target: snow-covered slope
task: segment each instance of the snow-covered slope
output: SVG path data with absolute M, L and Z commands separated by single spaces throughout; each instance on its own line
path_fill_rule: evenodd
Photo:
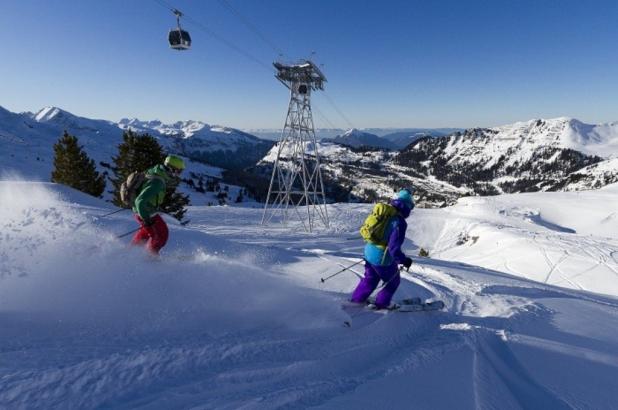
M 586 124 L 574 119 L 567 119 L 560 119 L 568 124 L 563 126 L 563 131 L 559 138 L 561 142 L 565 147 L 582 152 L 589 155 L 595 155 L 604 158 L 614 158 L 618 157 L 618 122 L 609 123 L 594 125 Z
M 508 153 L 505 164 L 512 165 L 525 162 L 531 158 L 537 150 L 545 148 L 571 149 L 587 155 L 594 155 L 604 158 L 618 157 L 618 122 L 612 124 L 590 125 L 571 118 L 561 117 L 562 118 L 532 120 L 489 129 L 476 129 L 477 133 L 469 138 L 461 134 L 451 138 L 447 147 L 444 152 L 455 160 L 471 162 L 485 161 L 486 167 L 490 167 L 499 161 L 501 155 Z
M 476 266 L 439 259 L 417 258 L 409 273 L 403 271 L 397 298 L 417 296 L 445 300 L 445 312 L 413 313 L 345 312 L 339 307 L 359 279 L 349 270 L 322 284 L 319 279 L 359 260 L 362 241 L 345 239 L 354 234 L 370 206 L 342 204 L 329 207 L 334 229 L 309 236 L 293 229 L 258 226 L 260 211 L 248 208 L 198 207 L 190 210 L 191 225 L 183 227 L 171 222 L 171 239 L 158 262 L 148 259 L 141 250 L 127 247 L 128 240 L 113 237 L 135 227 L 129 215 L 98 216 L 110 211 L 108 204 L 57 185 L 0 181 L 0 406 L 4 408 L 242 408 L 253 409 L 314 408 L 331 409 L 366 408 L 472 409 L 477 408 L 574 408 L 607 409 L 618 407 L 616 372 L 618 368 L 618 298 L 552 286 Z M 461 217 L 448 210 L 415 210 L 410 219 L 409 241 L 403 250 L 413 254 L 427 237 L 446 230 L 430 222 L 443 218 L 454 221 Z M 555 202 L 557 211 L 573 215 L 573 206 L 561 207 L 579 194 L 564 193 Z M 502 242 L 499 248 L 516 258 L 525 247 Z M 561 262 L 561 268 L 597 258 L 584 254 Z M 519 205 L 536 206 L 540 196 L 520 196 Z M 587 220 L 577 219 L 578 238 L 585 239 Z M 545 250 L 560 252 L 566 244 L 547 241 Z M 613 205 L 599 201 L 594 216 L 608 210 Z M 542 210 L 542 219 L 551 222 L 555 216 Z M 350 328 L 342 326 L 344 320 L 352 322 Z M 590 274 L 582 264 L 582 275 Z
M 569 191 L 576 191 L 590 189 L 596 189 L 618 181 L 618 158 L 611 158 L 583 168 L 571 173 L 557 188 Z
M 32 179 L 49 180 L 53 166 L 53 145 L 62 135 L 65 130 L 72 134 L 79 136 L 79 141 L 97 164 L 101 161 L 110 162 L 111 158 L 115 153 L 116 147 L 121 141 L 122 131 L 111 122 L 100 120 L 92 120 L 76 116 L 55 107 L 47 107 L 35 114 L 29 113 L 18 114 L 7 111 L 0 107 L 0 169 L 3 173 L 10 172 L 17 172 Z
M 412 224 L 416 236 L 433 257 L 462 262 L 527 278 L 536 281 L 576 289 L 618 296 L 618 183 L 597 190 L 565 193 L 540 193 L 461 198 L 455 206 L 436 212 L 426 211 L 427 219 L 422 219 L 418 225 Z

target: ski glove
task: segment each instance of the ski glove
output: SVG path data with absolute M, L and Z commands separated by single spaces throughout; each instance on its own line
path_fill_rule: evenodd
M 150 218 L 146 219 L 143 219 L 143 226 L 148 228 L 154 225 L 154 220 Z
M 403 266 L 407 269 L 409 269 L 412 264 L 413 261 L 412 260 L 410 257 L 406 257 L 403 263 Z

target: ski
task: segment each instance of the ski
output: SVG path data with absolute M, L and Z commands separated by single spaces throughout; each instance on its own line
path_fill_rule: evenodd
M 404 305 L 421 304 L 423 303 L 421 298 L 419 297 L 414 297 L 412 298 L 408 298 L 404 299 L 397 303 L 401 304 L 399 305 Z
M 352 327 L 352 320 L 360 314 L 364 312 L 373 312 L 381 314 L 386 314 L 392 312 L 399 312 L 404 313 L 438 311 L 444 309 L 445 305 L 443 301 L 423 302 L 421 298 L 415 297 L 413 298 L 408 298 L 392 304 L 387 309 L 378 309 L 376 308 L 373 300 L 368 300 L 366 304 L 350 302 L 344 302 L 341 308 L 351 313 L 350 319 L 344 321 L 344 327 Z M 350 312 L 351 309 L 355 312 Z
M 445 306 L 443 301 L 424 302 L 419 298 L 412 298 L 410 299 L 405 299 L 399 302 L 393 304 L 384 310 L 390 311 L 407 312 L 433 311 L 442 310 Z
M 402 313 L 409 312 L 435 311 L 444 309 L 445 305 L 443 301 L 435 301 L 431 302 L 414 304 L 402 304 L 395 308 L 394 310 Z

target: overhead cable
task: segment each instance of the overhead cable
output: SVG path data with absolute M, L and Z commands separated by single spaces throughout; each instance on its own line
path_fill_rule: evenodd
M 219 3 L 227 9 L 233 14 L 250 30 L 272 49 L 277 54 L 285 57 L 286 53 L 272 41 L 260 30 L 245 15 L 240 12 L 234 7 L 226 0 L 219 0 Z
M 323 94 L 332 106 L 337 112 L 346 122 L 350 127 L 351 128 L 355 128 L 353 124 L 338 107 L 329 95 L 324 91 Z
M 189 22 L 196 26 L 218 41 L 265 69 L 271 73 L 273 72 L 273 67 L 265 63 L 237 45 L 216 33 L 206 25 L 186 14 L 182 12 L 184 20 Z M 256 35 L 272 48 L 276 53 L 282 56 L 287 54 L 266 36 L 245 16 L 236 9 L 226 0 L 219 0 L 220 3 L 232 13 Z M 323 94 L 335 110 L 344 120 L 350 128 L 355 128 L 351 121 L 347 117 L 328 94 L 324 90 Z M 175 13 L 179 11 L 176 7 L 164 0 L 152 0 L 167 9 Z M 337 128 L 320 111 L 316 109 L 317 113 L 324 118 L 333 128 Z
M 196 26 L 209 35 L 223 44 L 272 73 L 273 69 L 271 65 L 265 63 L 254 56 L 245 50 L 219 35 L 207 26 L 183 12 L 183 16 L 184 20 L 189 22 Z M 173 12 L 178 11 L 178 9 L 164 0 L 152 0 Z
M 340 127 L 335 126 L 321 111 L 315 104 L 312 107 L 312 109 L 333 129 L 337 129 Z

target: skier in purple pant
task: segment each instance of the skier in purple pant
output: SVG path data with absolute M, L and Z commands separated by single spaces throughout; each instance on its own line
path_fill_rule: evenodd
M 390 203 L 398 212 L 395 216 L 391 217 L 387 224 L 384 236 L 388 246 L 383 247 L 370 242 L 366 244 L 364 251 L 365 265 L 365 276 L 360 282 L 352 294 L 351 301 L 357 303 L 365 303 L 367 299 L 376 288 L 381 280 L 386 284 L 376 297 L 375 306 L 378 309 L 388 308 L 395 293 L 400 283 L 398 265 L 402 265 L 409 269 L 412 263 L 412 259 L 408 257 L 402 252 L 401 247 L 405 239 L 407 224 L 405 220 L 409 215 L 414 206 L 411 189 L 402 189 Z

